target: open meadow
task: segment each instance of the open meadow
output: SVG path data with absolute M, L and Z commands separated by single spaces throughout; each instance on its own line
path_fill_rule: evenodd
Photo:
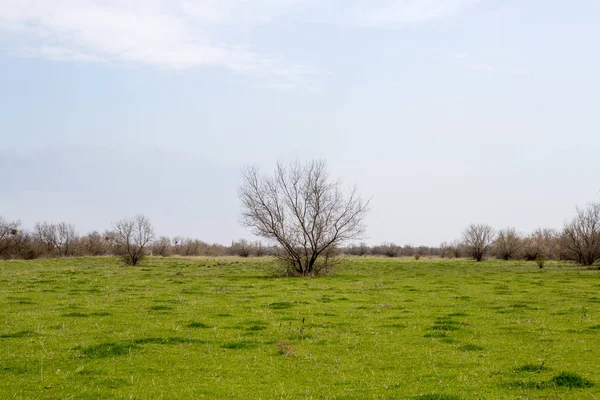
M 361 258 L 345 258 L 335 275 L 309 279 L 272 277 L 272 261 L 266 258 L 149 258 L 140 267 L 122 267 L 117 258 L 85 258 L 30 261 L 0 261 L 0 399 L 195 399 L 206 398 L 285 399 L 595 399 L 600 398 L 600 272 L 568 264 L 550 263 L 540 270 L 534 262 L 488 260 L 482 263 L 464 260 Z

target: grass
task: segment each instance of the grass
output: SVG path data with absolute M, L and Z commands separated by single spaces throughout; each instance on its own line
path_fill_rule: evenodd
M 533 262 L 504 262 L 490 260 L 480 264 L 463 260 L 346 258 L 337 274 L 317 279 L 275 278 L 268 273 L 272 270 L 269 259 L 207 258 L 183 259 L 150 259 L 140 267 L 121 267 L 117 260 L 109 258 L 0 262 L 0 399 L 171 399 L 256 398 L 393 399 L 600 399 L 600 273 L 549 261 L 542 270 Z

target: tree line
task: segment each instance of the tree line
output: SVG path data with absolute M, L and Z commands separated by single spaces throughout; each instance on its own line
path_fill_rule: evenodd
M 541 268 L 545 260 L 552 260 L 573 261 L 584 266 L 591 266 L 600 261 L 600 203 L 591 203 L 586 207 L 576 209 L 575 216 L 565 224 L 561 231 L 546 228 L 538 229 L 528 236 L 521 235 L 513 228 L 506 228 L 496 232 L 491 226 L 483 224 L 472 224 L 463 232 L 462 241 L 451 244 L 442 244 L 442 250 L 451 254 L 461 252 L 479 262 L 488 256 L 494 256 L 503 260 L 521 259 L 537 261 Z
M 505 228 L 497 231 L 487 224 L 471 224 L 463 231 L 461 239 L 450 242 L 444 242 L 438 247 L 428 247 L 398 246 L 393 243 L 385 243 L 371 248 L 364 243 L 347 247 L 344 252 L 351 255 L 371 255 L 391 257 L 422 256 L 437 256 L 443 258 L 471 258 L 477 261 L 481 261 L 488 257 L 492 257 L 503 260 L 517 260 L 536 261 L 542 268 L 545 261 L 551 260 L 564 261 L 572 261 L 582 265 L 590 266 L 600 262 L 600 203 L 592 203 L 585 207 L 576 209 L 576 215 L 559 230 L 548 228 L 540 228 L 527 235 L 522 234 L 512 227 Z
M 242 206 L 241 223 L 268 244 L 241 240 L 225 246 L 182 237 L 156 237 L 150 220 L 142 215 L 115 221 L 111 230 L 79 235 L 74 225 L 66 222 L 53 223 L 39 222 L 30 230 L 23 229 L 20 222 L 6 220 L 0 216 L 0 258 L 31 259 L 46 257 L 117 255 L 127 264 L 136 265 L 145 255 L 166 256 L 218 256 L 235 255 L 244 257 L 271 255 L 277 257 L 286 273 L 301 276 L 311 276 L 327 270 L 336 256 L 342 253 L 360 256 L 373 255 L 392 257 L 410 256 L 418 259 L 422 256 L 469 257 L 479 261 L 491 256 L 506 260 L 516 259 L 535 260 L 542 267 L 546 260 L 567 260 L 590 266 L 600 261 L 600 203 L 592 203 L 583 208 L 577 208 L 575 216 L 559 231 L 551 229 L 539 229 L 528 235 L 519 234 L 514 227 L 497 231 L 487 224 L 471 224 L 463 231 L 461 239 L 435 247 L 398 246 L 390 242 L 371 247 L 364 243 L 349 245 L 364 237 L 365 230 L 364 219 L 370 208 L 370 200 L 364 202 L 357 193 L 356 188 L 344 189 L 341 180 L 331 180 L 324 161 L 296 162 L 286 163 L 278 162 L 273 175 L 263 175 L 257 167 L 247 167 L 242 174 L 243 181 L 238 193 Z
M 113 229 L 102 232 L 94 231 L 81 236 L 74 225 L 66 222 L 52 223 L 38 221 L 31 230 L 23 229 L 19 220 L 10 221 L 0 216 L 0 258 L 30 260 L 40 258 L 96 256 L 121 256 L 127 265 L 135 265 L 146 255 L 166 257 L 173 256 L 208 256 L 212 257 L 231 256 L 250 257 L 277 256 L 281 249 L 277 246 L 268 246 L 259 241 L 240 240 L 234 241 L 229 245 L 211 244 L 201 240 L 180 236 L 170 237 L 164 236 L 156 237 L 150 220 L 142 215 L 115 221 Z M 593 203 L 584 208 L 577 208 L 575 217 L 560 230 L 541 228 L 527 235 L 522 234 L 512 227 L 496 230 L 485 224 L 472 224 L 463 231 L 461 239 L 450 242 L 444 242 L 436 247 L 407 245 L 401 246 L 388 241 L 372 247 L 363 242 L 330 249 L 329 255 L 343 254 L 357 256 L 408 257 L 472 258 L 477 261 L 490 257 L 505 260 L 520 260 L 535 261 L 542 266 L 547 260 L 573 261 L 582 265 L 590 266 L 600 261 L 600 203 Z
M 149 255 L 166 257 L 171 256 L 207 256 L 214 257 L 235 255 L 248 257 L 268 255 L 269 251 L 262 243 L 243 240 L 235 241 L 229 246 L 208 243 L 198 239 L 181 236 L 170 237 L 164 236 L 156 237 L 150 220 L 142 214 L 131 218 L 125 218 L 113 224 L 113 228 L 102 232 L 96 231 L 85 234 L 79 234 L 75 226 L 67 222 L 52 223 L 48 222 L 37 222 L 32 229 L 24 229 L 19 220 L 8 220 L 0 216 L 0 258 L 31 260 L 41 258 L 100 256 L 121 256 L 127 265 L 135 265 L 145 256 Z

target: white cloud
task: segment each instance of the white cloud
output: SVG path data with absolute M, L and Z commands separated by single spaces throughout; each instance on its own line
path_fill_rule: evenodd
M 254 49 L 251 43 L 232 43 L 232 39 L 218 41 L 219 34 L 236 24 L 262 24 L 274 22 L 291 15 L 294 22 L 303 18 L 324 18 L 327 22 L 355 26 L 397 26 L 441 19 L 457 14 L 476 0 L 332 0 L 328 1 L 312 0 L 0 0 L 0 32 L 14 38 L 12 51 L 20 55 L 89 62 L 145 64 L 170 69 L 186 69 L 204 66 L 223 67 L 235 72 L 258 76 L 276 76 L 289 81 L 312 72 L 309 67 L 282 60 L 280 55 L 266 55 Z
M 217 43 L 209 31 L 211 25 L 233 20 L 241 11 L 234 7 L 234 2 L 200 1 L 138 0 L 123 1 L 109 0 L 2 0 L 0 7 L 0 30 L 16 35 L 24 46 L 16 50 L 23 55 L 34 55 L 55 59 L 69 59 L 94 62 L 103 61 L 147 64 L 170 69 L 184 69 L 202 66 L 221 66 L 240 73 L 259 75 L 265 74 L 289 77 L 308 72 L 308 68 L 283 62 L 237 45 Z M 271 0 L 264 2 L 263 13 L 260 7 L 252 8 L 260 15 L 266 15 L 280 7 Z M 242 9 L 250 7 L 249 2 Z

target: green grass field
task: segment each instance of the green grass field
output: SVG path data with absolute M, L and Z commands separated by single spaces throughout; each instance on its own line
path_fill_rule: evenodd
M 0 263 L 0 399 L 197 399 L 201 398 L 294 399 L 600 399 L 600 273 L 578 267 L 551 263 L 541 271 L 534 263 L 489 261 L 479 264 L 463 260 L 347 258 L 335 275 L 315 279 L 273 278 L 269 259 L 149 259 L 140 267 L 122 267 L 115 258 L 89 258 Z

